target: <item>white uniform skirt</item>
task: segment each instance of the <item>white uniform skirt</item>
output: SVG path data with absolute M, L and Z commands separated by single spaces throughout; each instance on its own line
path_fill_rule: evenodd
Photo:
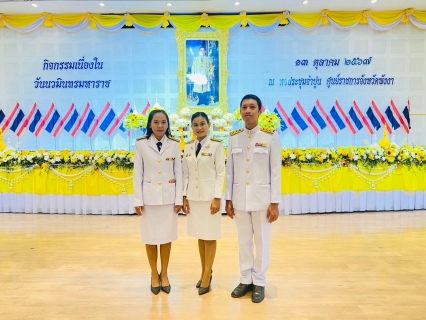
M 210 206 L 213 201 L 194 201 L 188 200 L 190 208 L 190 214 L 187 215 L 187 231 L 188 235 L 202 240 L 217 240 L 221 238 L 221 209 L 215 214 L 211 216 L 210 210 Z
M 141 233 L 140 238 L 141 242 L 151 245 L 158 245 L 172 242 L 178 238 L 178 216 L 174 210 L 174 203 L 169 205 L 145 205 L 140 220 L 140 227 Z

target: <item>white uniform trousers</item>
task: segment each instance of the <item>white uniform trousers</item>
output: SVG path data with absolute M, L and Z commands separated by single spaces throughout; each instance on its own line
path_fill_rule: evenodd
M 266 286 L 266 275 L 270 262 L 270 244 L 272 224 L 267 221 L 267 211 L 252 211 L 250 212 L 235 210 L 235 216 L 238 233 L 239 251 L 241 278 L 240 282 L 244 284 L 252 284 L 259 286 Z M 257 256 L 254 258 L 254 253 L 253 238 L 256 249 Z

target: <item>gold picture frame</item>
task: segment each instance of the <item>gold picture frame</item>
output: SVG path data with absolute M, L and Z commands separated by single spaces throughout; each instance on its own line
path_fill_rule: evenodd
M 210 114 L 213 109 L 218 108 L 222 109 L 223 113 L 229 113 L 228 105 L 227 86 L 228 80 L 227 57 L 229 35 L 229 31 L 203 32 L 189 32 L 176 29 L 175 33 L 178 49 L 178 75 L 179 83 L 178 114 L 182 108 L 190 108 L 192 112 L 201 111 Z

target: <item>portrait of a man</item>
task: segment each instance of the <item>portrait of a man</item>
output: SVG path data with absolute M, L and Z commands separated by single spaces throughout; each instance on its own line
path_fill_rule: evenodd
M 204 40 L 186 40 L 187 64 L 187 98 L 189 106 L 199 106 L 214 107 L 218 105 L 219 95 L 218 88 L 219 90 L 219 68 L 218 41 Z

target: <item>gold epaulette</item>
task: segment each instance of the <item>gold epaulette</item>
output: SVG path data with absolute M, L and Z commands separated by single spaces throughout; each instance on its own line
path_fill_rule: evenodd
M 276 131 L 275 130 L 262 127 L 261 126 L 260 131 L 265 132 L 272 134 Z
M 138 141 L 144 139 L 148 138 L 146 137 L 148 136 L 143 136 L 136 139 Z
M 230 132 L 230 136 L 232 136 L 240 133 L 244 131 L 244 129 L 241 129 L 237 130 Z
M 218 142 L 222 142 L 222 140 L 215 138 L 211 137 L 210 140 L 213 141 Z
M 170 139 L 177 142 L 179 142 L 181 141 L 173 136 L 169 136 L 171 137 L 167 137 Z

